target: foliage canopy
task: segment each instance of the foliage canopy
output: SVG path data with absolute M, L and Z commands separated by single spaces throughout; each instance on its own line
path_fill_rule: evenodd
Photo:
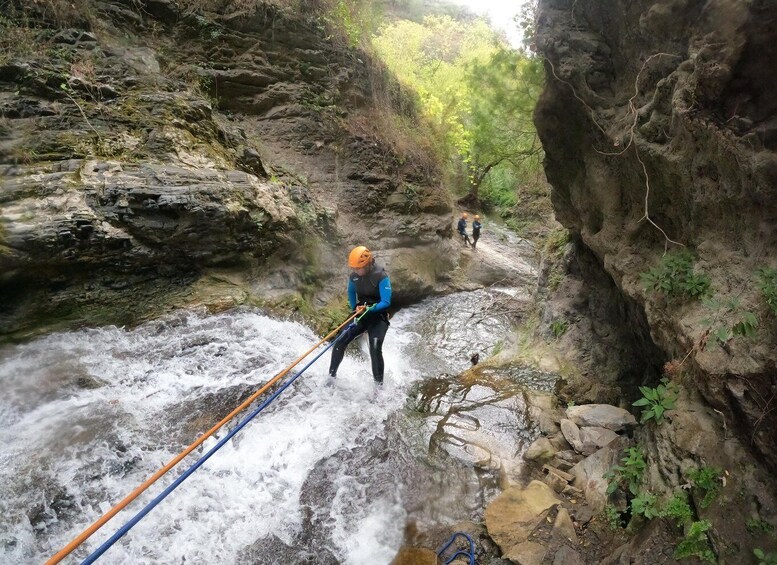
M 469 202 L 475 206 L 481 203 L 506 209 L 517 204 L 519 185 L 535 180 L 541 164 L 541 149 L 532 121 L 532 113 L 542 86 L 543 74 L 539 60 L 507 46 L 502 38 L 482 20 L 464 22 L 445 15 L 428 16 L 421 21 L 398 20 L 384 25 L 373 39 L 373 44 L 381 57 L 401 81 L 417 92 L 424 112 L 433 125 L 448 157 L 448 167 L 461 192 L 467 192 Z

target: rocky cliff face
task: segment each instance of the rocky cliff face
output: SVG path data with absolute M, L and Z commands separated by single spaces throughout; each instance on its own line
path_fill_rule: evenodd
M 771 70 L 777 51 L 777 12 L 773 1 L 739 1 L 661 0 L 629 2 L 614 0 L 545 0 L 540 3 L 537 44 L 546 61 L 548 83 L 534 117 L 547 155 L 545 166 L 558 219 L 581 237 L 622 292 L 644 308 L 653 339 L 669 359 L 684 360 L 683 369 L 693 370 L 692 386 L 747 437 L 772 467 L 777 469 L 777 348 L 777 324 L 758 287 L 758 268 L 777 266 L 777 80 Z M 682 248 L 694 253 L 696 275 L 710 277 L 710 293 L 716 304 L 649 291 L 640 281 L 640 274 L 658 265 L 665 250 Z M 709 347 L 717 327 L 731 329 L 746 312 L 754 313 L 759 323 L 754 336 L 728 338 L 718 347 Z
M 210 2 L 206 13 L 183 12 L 173 0 L 88 0 L 73 2 L 10 3 L 0 58 L 0 116 L 0 335 L 18 335 L 52 321 L 129 322 L 173 304 L 214 301 L 213 286 L 200 284 L 205 275 L 229 288 L 238 277 L 246 293 L 260 299 L 278 299 L 307 287 L 319 308 L 342 292 L 343 256 L 350 246 L 361 242 L 378 249 L 402 284 L 399 303 L 433 291 L 452 262 L 444 257 L 450 237 L 450 204 L 431 159 L 417 144 L 384 126 L 397 116 L 413 114 L 412 105 L 381 67 L 360 52 L 333 38 L 313 9 L 301 15 L 268 4 L 249 14 L 228 9 L 229 2 Z

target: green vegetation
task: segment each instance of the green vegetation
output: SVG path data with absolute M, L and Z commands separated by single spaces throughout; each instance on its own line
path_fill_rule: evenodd
M 693 518 L 693 512 L 688 502 L 688 495 L 683 491 L 675 493 L 660 512 L 660 517 L 673 519 L 679 527 L 691 522 Z
M 709 336 L 705 348 L 710 349 L 718 345 L 726 345 L 733 337 L 743 337 L 748 338 L 755 335 L 759 322 L 753 313 L 742 308 L 740 299 L 736 297 L 729 300 L 724 303 L 710 298 L 704 299 L 704 305 L 715 312 L 714 317 L 702 319 L 702 324 L 709 329 Z M 721 318 L 728 319 L 729 323 L 719 325 L 713 330 L 716 325 L 716 321 Z
M 615 530 L 619 529 L 622 525 L 621 516 L 617 509 L 610 504 L 606 504 L 604 510 L 604 514 L 605 520 L 611 529 Z
M 721 478 L 723 474 L 722 470 L 718 468 L 705 466 L 693 470 L 688 473 L 688 477 L 695 487 L 702 490 L 703 497 L 700 503 L 701 508 L 707 508 L 716 497 L 722 486 Z
M 554 320 L 550 325 L 551 332 L 552 332 L 555 338 L 559 338 L 567 332 L 568 326 L 568 322 L 565 320 Z
M 19 25 L 11 19 L 5 16 L 0 15 L 0 65 L 8 63 L 15 56 L 23 56 L 32 54 L 36 49 L 36 38 L 38 31 L 27 25 Z
M 512 209 L 525 200 L 534 201 L 537 197 L 537 184 L 542 185 L 539 196 L 548 201 L 543 178 L 539 174 L 542 154 L 531 117 L 543 80 L 541 62 L 525 54 L 508 48 L 483 20 L 466 21 L 445 15 L 430 15 L 420 21 L 398 20 L 382 26 L 372 42 L 379 55 L 402 82 L 416 92 L 424 116 L 431 123 L 433 133 L 441 150 L 448 182 L 470 207 L 497 208 L 504 217 L 510 217 Z
M 657 423 L 661 423 L 665 411 L 674 408 L 677 398 L 677 391 L 673 385 L 666 381 L 655 388 L 640 386 L 639 389 L 643 395 L 643 397 L 634 402 L 632 406 L 643 407 L 647 407 L 643 410 L 640 422 L 644 424 L 652 419 Z
M 759 283 L 759 288 L 763 298 L 769 307 L 773 315 L 777 316 L 777 269 L 763 267 L 758 271 Z
M 682 297 L 701 298 L 710 291 L 710 278 L 704 274 L 698 275 L 694 273 L 694 257 L 689 251 L 685 250 L 667 252 L 661 259 L 659 266 L 652 268 L 647 272 L 641 274 L 641 280 L 647 290 L 663 293 L 671 297 Z
M 632 495 L 637 495 L 641 484 L 646 466 L 643 453 L 639 447 L 631 447 L 626 450 L 626 455 L 621 461 L 622 465 L 616 465 L 609 472 L 605 474 L 605 478 L 610 480 L 607 490 L 607 494 L 612 494 L 619 486 L 624 485 Z
M 696 557 L 703 561 L 715 563 L 716 559 L 709 542 L 707 531 L 711 529 L 712 525 L 707 519 L 701 521 L 693 522 L 689 528 L 685 538 L 677 547 L 674 554 L 675 558 L 680 559 L 688 557 Z
M 541 238 L 542 242 L 542 258 L 550 265 L 547 280 L 547 288 L 551 291 L 555 291 L 564 279 L 564 268 L 562 262 L 565 247 L 570 240 L 569 232 L 564 228 L 552 230 L 548 232 Z M 517 231 L 522 230 L 513 228 Z
M 539 168 L 542 155 L 541 147 L 532 123 L 532 113 L 542 86 L 543 76 L 540 61 L 506 48 L 500 48 L 485 61 L 475 61 L 468 70 L 467 76 L 470 104 L 469 120 L 464 122 L 470 134 L 468 152 L 463 155 L 469 169 L 469 201 L 476 202 L 482 200 L 502 209 L 515 205 L 519 196 L 513 188 L 516 183 L 526 183 Z
M 758 565 L 777 565 L 777 553 L 771 553 L 773 552 L 765 553 L 761 548 L 756 548 L 752 550 L 754 555 L 758 560 Z
M 640 493 L 632 498 L 630 507 L 633 516 L 643 516 L 648 520 L 661 516 L 657 502 L 657 496 L 650 493 Z
M 775 529 L 772 524 L 760 519 L 752 518 L 747 521 L 746 525 L 747 531 L 754 535 L 763 534 L 769 534 L 773 533 Z

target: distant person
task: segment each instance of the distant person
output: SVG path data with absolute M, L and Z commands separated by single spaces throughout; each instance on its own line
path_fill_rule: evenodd
M 371 251 L 363 246 L 357 246 L 349 254 L 348 265 L 353 270 L 349 278 L 347 288 L 348 299 L 351 309 L 359 313 L 356 318 L 359 321 L 346 327 L 341 333 L 333 347 L 329 371 L 330 377 L 334 378 L 349 343 L 366 331 L 368 335 L 373 378 L 376 384 L 382 385 L 384 377 L 384 362 L 382 352 L 382 344 L 389 327 L 388 308 L 390 307 L 392 290 L 389 278 L 383 267 L 377 265 Z
M 472 226 L 472 248 L 475 249 L 478 240 L 480 236 L 480 232 L 482 226 L 480 222 L 480 216 L 475 214 L 474 219 Z
M 462 239 L 463 243 L 469 246 L 471 243 L 469 237 L 466 232 L 467 224 L 467 220 L 468 216 L 467 213 L 462 213 L 457 225 L 457 229 Z

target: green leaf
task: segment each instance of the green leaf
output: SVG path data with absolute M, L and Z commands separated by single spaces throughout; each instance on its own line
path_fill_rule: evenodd
M 753 327 L 757 327 L 758 325 L 758 321 L 756 317 L 752 312 L 747 311 L 743 313 L 743 321 Z
M 643 397 L 636 401 L 631 405 L 636 406 L 645 406 L 650 404 L 650 400 L 646 398 Z
M 702 300 L 702 304 L 706 307 L 710 309 L 716 310 L 720 306 L 720 302 L 716 300 L 709 298 L 705 298 Z
M 714 337 L 718 339 L 722 343 L 726 343 L 731 337 L 731 331 L 724 327 L 720 327 L 714 334 Z

